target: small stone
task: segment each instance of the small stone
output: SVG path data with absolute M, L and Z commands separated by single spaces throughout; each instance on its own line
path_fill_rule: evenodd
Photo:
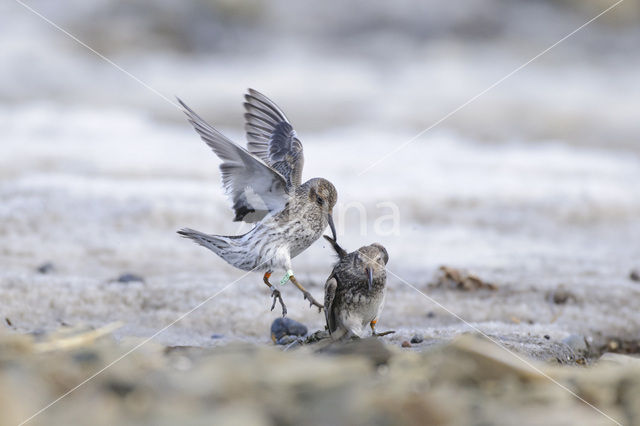
M 271 337 L 275 344 L 285 344 L 282 338 L 286 336 L 293 336 L 298 337 L 305 336 L 308 331 L 307 327 L 303 324 L 287 317 L 284 318 L 280 317 L 273 321 L 271 328 Z
M 13 325 L 11 321 L 8 317 L 5 317 L 5 321 L 8 326 L 12 326 Z
M 403 341 L 401 345 L 404 348 L 408 348 L 412 347 L 411 343 L 408 341 Z
M 434 318 L 436 316 L 434 312 L 431 311 L 427 313 L 427 318 Z
M 145 283 L 144 278 L 138 275 L 131 273 L 124 273 L 119 276 L 116 281 L 122 283 L 136 282 L 140 282 Z
M 414 335 L 413 335 L 410 341 L 410 343 L 414 344 L 418 344 L 423 342 L 423 336 L 420 334 L 416 334 Z
M 117 380 L 114 380 L 107 382 L 105 386 L 107 390 L 108 390 L 121 397 L 125 397 L 135 389 L 135 385 L 131 383 L 126 382 Z
M 298 337 L 291 335 L 286 335 L 282 337 L 278 339 L 274 342 L 278 345 L 288 345 L 298 341 Z
M 635 269 L 630 272 L 629 278 L 634 281 L 639 282 L 640 282 L 640 271 Z
M 55 270 L 55 266 L 51 262 L 47 262 L 41 265 L 36 269 L 37 271 L 38 272 L 42 274 L 47 274 L 54 271 Z
M 554 304 L 562 305 L 567 303 L 570 299 L 575 301 L 575 296 L 569 291 L 565 289 L 563 285 L 561 285 L 549 295 L 551 299 Z
M 224 335 L 222 334 L 215 333 L 211 335 L 211 339 L 220 339 L 224 338 Z
M 546 340 L 550 340 L 550 336 L 548 335 L 544 335 L 544 337 Z

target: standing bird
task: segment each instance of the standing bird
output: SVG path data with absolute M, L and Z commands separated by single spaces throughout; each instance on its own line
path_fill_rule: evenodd
M 336 234 L 331 212 L 337 201 L 337 190 L 327 179 L 313 178 L 302 184 L 303 147 L 288 119 L 276 104 L 259 92 L 250 88 L 245 96 L 245 126 L 248 142 L 247 150 L 236 144 L 207 123 L 183 102 L 178 99 L 189 121 L 204 141 L 222 161 L 220 168 L 224 188 L 232 203 L 236 221 L 255 223 L 254 227 L 244 235 L 232 236 L 211 235 L 190 229 L 181 229 L 178 233 L 211 250 L 231 265 L 246 271 L 264 271 L 263 281 L 272 291 L 273 302 L 272 311 L 278 299 L 282 307 L 282 314 L 286 317 L 287 310 L 280 293 L 268 280 L 275 270 L 287 271 L 280 283 L 291 280 L 313 306 L 323 307 L 296 279 L 292 270 L 291 260 L 318 239 L 329 224 L 335 240 Z
M 335 239 L 324 236 L 332 245 L 338 256 L 338 261 L 335 266 L 325 285 L 325 294 L 324 305 L 327 328 L 333 339 L 347 338 L 354 336 L 361 337 L 368 324 L 371 328 L 373 336 L 383 336 L 395 332 L 391 331 L 380 333 L 375 332 L 375 326 L 383 308 L 386 290 L 386 274 L 385 267 L 388 261 L 388 254 L 385 248 L 377 243 L 362 247 L 352 253 L 348 253 L 338 245 Z

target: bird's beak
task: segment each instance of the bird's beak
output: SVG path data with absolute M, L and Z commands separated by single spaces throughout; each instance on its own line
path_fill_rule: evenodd
M 373 279 L 373 269 L 370 267 L 368 266 L 365 268 L 368 276 L 368 281 L 369 291 L 373 290 L 372 289 Z
M 336 231 L 332 216 L 332 215 L 331 211 L 328 215 L 328 223 L 331 229 L 333 237 L 333 240 L 337 242 L 337 238 Z

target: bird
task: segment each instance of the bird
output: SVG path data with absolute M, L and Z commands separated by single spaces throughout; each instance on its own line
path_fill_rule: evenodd
M 356 251 L 348 253 L 337 244 L 336 240 L 324 235 L 325 239 L 331 244 L 338 256 L 338 260 L 326 282 L 325 286 L 324 307 L 327 330 L 334 340 L 338 340 L 353 337 L 361 337 L 365 334 L 367 325 L 370 325 L 372 336 L 383 336 L 395 332 L 390 330 L 382 333 L 376 332 L 375 328 L 384 304 L 386 292 L 386 265 L 389 258 L 387 250 L 381 244 L 377 243 L 361 247 Z
M 244 97 L 245 127 L 248 144 L 246 149 L 232 141 L 205 121 L 181 100 L 177 99 L 188 120 L 202 139 L 222 161 L 219 167 L 225 192 L 230 199 L 235 216 L 233 220 L 253 223 L 254 227 L 243 235 L 224 236 L 208 234 L 188 228 L 180 229 L 177 233 L 212 251 L 232 266 L 245 271 L 264 271 L 263 281 L 272 291 L 273 301 L 271 311 L 278 300 L 282 308 L 282 316 L 286 317 L 287 311 L 281 293 L 270 281 L 271 274 L 279 270 L 286 271 L 279 283 L 284 284 L 289 280 L 303 293 L 304 298 L 321 310 L 323 306 L 297 281 L 292 268 L 292 259 L 304 251 L 321 236 L 328 225 L 335 240 L 336 232 L 332 214 L 338 195 L 335 186 L 325 178 L 312 178 L 302 184 L 302 171 L 304 162 L 303 147 L 291 123 L 279 107 L 264 94 L 249 88 Z

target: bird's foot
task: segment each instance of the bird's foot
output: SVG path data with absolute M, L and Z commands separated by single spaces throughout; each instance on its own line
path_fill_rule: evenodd
M 315 306 L 319 308 L 319 312 L 321 312 L 324 306 L 315 300 L 311 293 L 307 291 L 303 291 L 304 297 L 304 299 L 308 300 L 310 303 L 310 307 L 315 305 Z
M 271 308 L 272 312 L 276 304 L 276 301 L 280 301 L 279 302 L 282 308 L 282 315 L 284 318 L 287 314 L 287 310 L 286 305 L 285 305 L 281 296 L 281 292 L 273 287 L 273 290 L 271 296 L 273 298 L 273 302 Z
M 382 337 L 391 334 L 395 333 L 396 332 L 392 330 L 388 330 L 390 331 L 387 331 L 379 333 L 374 331 L 372 334 L 372 336 L 377 337 Z

